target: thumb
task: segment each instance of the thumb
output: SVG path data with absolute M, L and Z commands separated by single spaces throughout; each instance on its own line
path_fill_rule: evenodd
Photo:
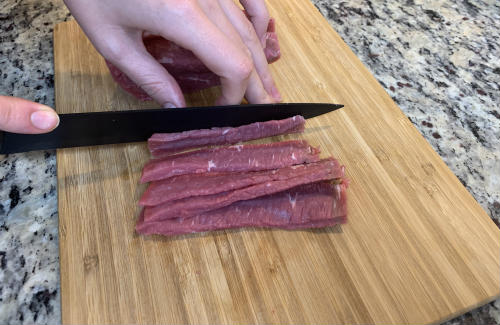
M 6 96 L 0 96 L 0 130 L 16 133 L 36 134 L 50 132 L 59 125 L 59 118 L 56 112 L 51 108 L 47 106 L 19 98 Z

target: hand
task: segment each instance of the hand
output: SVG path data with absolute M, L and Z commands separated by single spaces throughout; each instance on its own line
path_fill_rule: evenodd
M 173 77 L 146 51 L 142 40 L 143 32 L 161 36 L 193 52 L 209 69 L 221 78 L 222 94 L 215 103 L 219 105 L 239 104 L 244 96 L 250 103 L 270 103 L 282 100 L 270 73 L 262 45 L 262 40 L 270 18 L 263 0 L 241 0 L 252 22 L 250 23 L 238 6 L 231 0 L 64 0 L 67 6 L 97 50 L 109 61 L 123 72 L 154 99 L 165 107 L 185 107 L 185 101 L 179 86 Z
M 25 133 L 29 134 L 44 133 L 51 131 L 59 125 L 59 118 L 56 112 L 51 108 L 47 106 L 19 98 L 4 96 L 0 96 L 0 130 L 16 133 Z

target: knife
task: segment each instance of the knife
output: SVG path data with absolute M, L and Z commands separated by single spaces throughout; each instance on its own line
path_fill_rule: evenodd
M 51 132 L 43 134 L 19 134 L 0 131 L 0 154 L 6 154 L 38 150 L 124 143 L 146 141 L 154 133 L 167 133 L 215 127 L 235 127 L 256 122 L 283 119 L 297 115 L 301 115 L 305 118 L 312 118 L 342 108 L 344 105 L 323 103 L 281 103 L 277 104 L 258 104 L 181 108 L 131 110 L 125 111 L 113 111 L 82 113 L 59 114 L 60 120 L 59 126 Z

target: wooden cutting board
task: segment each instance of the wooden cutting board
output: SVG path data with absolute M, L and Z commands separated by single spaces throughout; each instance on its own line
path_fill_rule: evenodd
M 251 229 L 224 231 L 171 238 L 138 236 L 133 230 L 139 211 L 137 202 L 145 186 L 138 183 L 141 170 L 149 157 L 145 143 L 59 150 L 57 154 L 59 202 L 62 317 L 64 323 L 92 324 L 173 323 L 268 323 L 293 324 L 372 323 L 391 324 L 440 322 L 498 297 L 500 292 L 500 231 L 368 71 L 309 1 L 268 0 L 271 15 L 276 18 L 283 57 L 271 67 L 285 102 L 331 102 L 345 104 L 345 109 L 308 121 L 305 133 L 301 137 L 322 148 L 324 155 L 333 155 L 346 165 L 349 180 L 349 224 L 329 229 L 310 231 L 288 231 Z M 114 84 L 104 63 L 74 21 L 57 25 L 54 31 L 56 107 L 60 113 L 113 110 L 152 106 L 132 99 Z M 210 104 L 217 92 L 210 90 L 188 97 L 189 104 Z

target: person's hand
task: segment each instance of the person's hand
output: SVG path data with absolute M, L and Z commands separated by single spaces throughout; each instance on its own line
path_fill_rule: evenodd
M 215 103 L 219 105 L 239 104 L 244 96 L 250 103 L 268 103 L 280 101 L 281 97 L 270 73 L 262 45 L 262 41 L 270 18 L 263 0 L 240 0 L 252 20 L 250 22 L 240 8 L 231 0 L 64 0 L 67 6 L 97 50 L 109 61 L 116 66 L 160 104 L 166 107 L 185 107 L 184 97 L 175 79 L 146 51 L 142 39 L 143 33 L 159 35 L 191 51 L 212 71 L 221 78 L 222 94 Z
M 0 96 L 0 130 L 16 133 L 23 133 L 30 134 L 45 133 L 53 130 L 59 123 L 59 118 L 56 112 L 50 107 L 23 99 L 14 97 L 4 96 Z

